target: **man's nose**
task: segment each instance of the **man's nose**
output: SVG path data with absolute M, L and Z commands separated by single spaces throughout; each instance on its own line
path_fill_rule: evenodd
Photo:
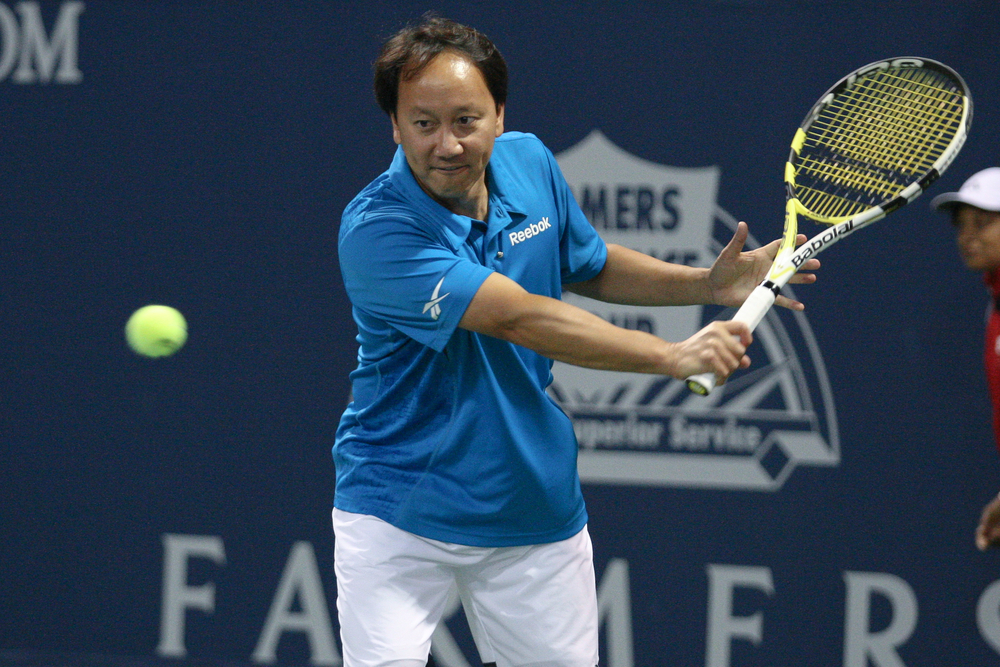
M 441 157 L 454 157 L 462 153 L 462 147 L 455 134 L 450 128 L 443 127 L 438 138 L 436 149 L 436 154 Z

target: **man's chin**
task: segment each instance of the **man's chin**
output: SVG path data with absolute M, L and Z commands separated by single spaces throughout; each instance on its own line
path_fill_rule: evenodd
M 444 201 L 459 201 L 467 197 L 469 189 L 465 187 L 461 187 L 454 183 L 446 184 L 434 184 L 438 186 L 429 189 L 429 193 L 433 198 Z

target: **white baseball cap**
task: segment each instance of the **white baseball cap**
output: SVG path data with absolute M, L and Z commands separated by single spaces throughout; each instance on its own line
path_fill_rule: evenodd
M 932 208 L 938 210 L 945 210 L 961 204 L 967 204 L 987 211 L 1000 212 L 1000 167 L 991 167 L 976 173 L 965 181 L 958 192 L 945 193 L 937 196 L 930 202 Z

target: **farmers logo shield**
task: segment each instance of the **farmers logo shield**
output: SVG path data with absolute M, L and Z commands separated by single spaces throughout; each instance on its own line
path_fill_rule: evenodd
M 692 396 L 682 381 L 658 376 L 590 370 L 557 362 L 550 392 L 572 419 L 580 445 L 579 470 L 583 482 L 707 488 L 777 490 L 798 465 L 836 466 L 839 462 L 839 441 L 833 400 L 819 348 L 803 313 L 772 309 L 754 332 L 753 367 L 737 374 L 708 397 Z M 556 157 L 583 211 L 605 240 L 667 261 L 708 267 L 735 231 L 736 220 L 715 204 L 720 174 L 717 167 L 688 169 L 663 166 L 626 153 L 596 129 L 580 143 Z M 708 307 L 650 308 L 607 304 L 565 292 L 564 299 L 621 327 L 642 330 L 673 342 L 688 338 L 713 317 L 730 318 L 734 311 Z M 754 248 L 760 244 L 751 236 L 747 245 Z

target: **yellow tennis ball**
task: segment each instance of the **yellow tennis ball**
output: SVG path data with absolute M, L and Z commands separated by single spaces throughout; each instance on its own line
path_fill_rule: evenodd
M 187 324 L 180 312 L 170 306 L 160 305 L 147 305 L 134 312 L 126 323 L 125 330 L 126 340 L 129 346 L 138 354 L 149 357 L 161 357 L 171 355 L 183 346 L 187 338 Z

